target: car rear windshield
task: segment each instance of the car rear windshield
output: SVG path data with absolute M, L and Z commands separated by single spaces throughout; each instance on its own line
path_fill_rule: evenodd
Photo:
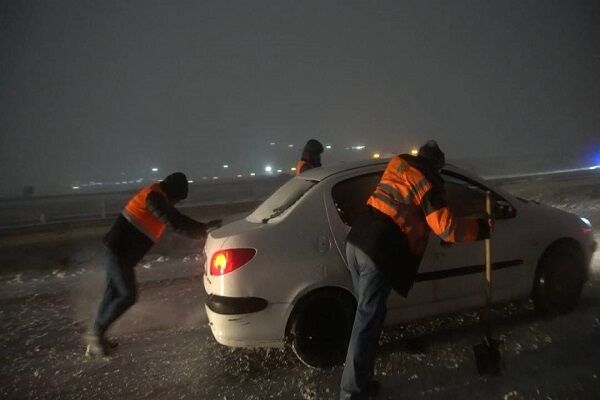
M 311 187 L 315 185 L 319 181 L 306 180 L 300 177 L 296 177 L 287 182 L 268 198 L 251 214 L 246 218 L 250 222 L 263 222 L 265 223 L 272 218 L 276 217 L 284 212 L 300 199 Z

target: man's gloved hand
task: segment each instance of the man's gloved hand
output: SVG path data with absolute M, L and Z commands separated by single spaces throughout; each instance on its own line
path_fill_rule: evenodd
M 217 229 L 222 226 L 222 220 L 220 219 L 214 219 L 216 220 L 212 220 L 206 223 L 206 229 L 207 231 L 211 231 Z

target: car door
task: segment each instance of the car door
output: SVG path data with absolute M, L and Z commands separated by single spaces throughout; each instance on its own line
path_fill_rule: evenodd
M 431 281 L 433 286 L 434 299 L 438 307 L 438 312 L 448 312 L 483 305 L 485 300 L 484 291 L 485 248 L 484 241 L 448 244 L 441 241 L 435 234 L 431 233 L 428 245 L 430 261 L 420 272 L 419 279 Z M 522 237 L 524 230 L 518 229 L 515 210 L 507 200 L 492 190 L 491 195 L 495 222 L 492 239 L 493 289 L 495 301 L 508 300 L 517 296 L 523 289 L 525 275 L 522 271 L 526 240 Z M 481 183 L 454 171 L 447 170 L 442 173 L 445 184 L 447 202 L 454 215 L 458 217 L 485 217 L 485 192 L 490 189 Z
M 325 203 L 331 229 L 340 255 L 346 264 L 345 247 L 345 239 L 353 223 L 364 208 L 368 199 L 373 192 L 383 172 L 383 166 L 378 167 L 380 168 L 359 174 L 347 175 L 331 180 L 330 187 L 325 189 Z M 388 299 L 388 310 L 386 323 L 390 324 L 421 317 L 428 314 L 424 307 L 430 303 L 433 298 L 432 284 L 429 280 L 415 283 L 407 298 L 403 298 L 393 291 Z M 427 253 L 424 262 L 428 260 Z

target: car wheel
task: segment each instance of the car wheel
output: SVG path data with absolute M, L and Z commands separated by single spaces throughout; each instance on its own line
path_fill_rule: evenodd
M 583 253 L 576 245 L 568 243 L 551 246 L 543 255 L 536 271 L 533 293 L 533 299 L 537 311 L 543 313 L 557 313 L 569 311 L 576 306 L 580 297 L 586 277 L 585 263 Z
M 291 321 L 291 327 L 289 333 L 289 339 L 292 348 L 297 357 L 305 364 L 311 367 L 318 368 L 329 367 L 342 363 L 345 357 L 353 322 L 356 305 L 353 297 L 345 292 L 336 290 L 320 290 L 303 299 L 297 306 Z

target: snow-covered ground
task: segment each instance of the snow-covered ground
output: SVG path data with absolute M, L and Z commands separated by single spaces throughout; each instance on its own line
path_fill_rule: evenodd
M 99 232 L 62 243 L 51 235 L 47 246 L 33 243 L 2 247 L 3 261 L 10 260 L 9 252 L 27 256 L 36 268 L 4 266 L 0 273 L 0 399 L 186 399 L 336 399 L 342 367 L 319 370 L 308 369 L 287 350 L 231 349 L 217 344 L 211 334 L 203 307 L 205 296 L 201 280 L 202 254 L 198 243 L 172 238 L 147 257 L 137 269 L 140 291 L 140 301 L 116 324 L 112 333 L 121 343 L 110 361 L 84 359 L 79 335 L 84 330 L 100 296 L 104 277 L 95 257 Z M 507 371 L 500 377 L 481 377 L 477 374 L 471 347 L 482 339 L 476 313 L 455 314 L 387 329 L 382 336 L 375 374 L 382 384 L 381 399 L 600 399 L 600 257 L 597 252 L 593 261 L 593 274 L 586 286 L 579 307 L 571 313 L 553 318 L 541 318 L 534 313 L 531 302 L 513 303 L 496 307 L 497 331 L 504 343 Z M 505 187 L 513 193 L 547 203 L 587 217 L 600 227 L 600 182 L 597 177 L 581 179 L 532 179 L 507 183 Z M 214 215 L 203 214 L 206 220 Z

